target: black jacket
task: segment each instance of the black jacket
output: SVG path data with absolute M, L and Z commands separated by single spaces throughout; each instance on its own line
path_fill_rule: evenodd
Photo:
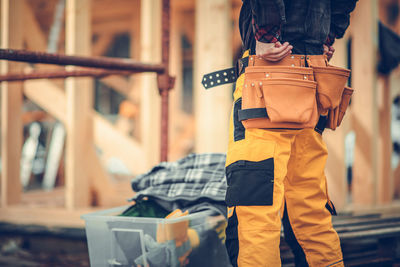
M 357 0 L 243 0 L 239 21 L 240 28 L 244 49 L 254 49 L 255 43 L 252 20 L 261 28 L 265 25 L 277 25 L 281 30 L 280 39 L 281 43 L 287 41 L 294 46 L 293 54 L 323 54 L 323 43 L 332 44 L 335 39 L 343 37 L 346 30 L 349 25 L 350 17 L 350 13 L 354 10 Z

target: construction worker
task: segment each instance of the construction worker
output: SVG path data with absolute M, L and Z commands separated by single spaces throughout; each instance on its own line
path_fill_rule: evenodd
M 228 187 L 226 195 L 226 202 L 228 206 L 228 226 L 226 230 L 226 245 L 232 265 L 241 267 L 268 266 L 281 266 L 279 243 L 282 223 L 284 227 L 285 239 L 294 253 L 296 266 L 344 266 L 339 237 L 331 224 L 331 215 L 335 214 L 334 206 L 328 198 L 326 178 L 324 172 L 327 156 L 327 149 L 322 139 L 322 132 L 328 124 L 333 130 L 337 124 L 337 115 L 334 108 L 324 108 L 322 92 L 317 98 L 316 87 L 318 81 L 314 76 L 318 67 L 326 68 L 327 61 L 332 57 L 334 50 L 332 46 L 336 38 L 342 38 L 349 24 L 350 14 L 355 7 L 357 0 L 243 0 L 239 23 L 244 50 L 234 94 L 234 103 L 230 123 L 230 137 L 227 155 L 226 172 Z M 315 91 L 308 91 L 304 89 L 304 93 L 315 92 L 310 102 L 318 113 L 309 111 L 304 113 L 310 118 L 307 122 L 290 106 L 285 106 L 292 96 L 288 93 L 292 85 L 298 83 Z M 259 99 L 263 99 L 267 102 L 269 93 L 276 99 L 260 113 L 260 108 L 244 108 L 245 100 L 244 95 L 248 87 L 254 87 L 254 91 L 260 94 Z M 247 82 L 250 66 L 262 66 L 270 68 L 263 72 L 264 77 L 259 83 Z M 289 85 L 291 74 L 284 72 L 291 67 L 296 67 L 290 70 L 306 71 L 315 66 L 314 73 L 304 72 L 304 82 L 296 81 Z M 273 77 L 280 67 L 281 71 L 272 82 L 268 80 L 270 72 Z M 265 117 L 258 128 L 254 123 L 263 116 L 264 111 Z M 272 85 L 282 85 L 281 89 L 271 92 Z M 283 105 L 285 109 L 276 111 L 273 105 Z M 300 98 L 296 102 L 304 102 Z

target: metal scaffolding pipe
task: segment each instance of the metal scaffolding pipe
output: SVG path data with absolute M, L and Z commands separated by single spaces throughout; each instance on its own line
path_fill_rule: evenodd
M 72 56 L 63 55 L 54 53 L 36 52 L 26 50 L 6 49 L 0 49 L 0 59 L 4 59 L 12 61 L 16 61 L 34 63 L 64 65 L 71 65 L 85 67 L 101 68 L 105 69 L 124 70 L 134 72 L 155 72 L 159 74 L 164 73 L 165 69 L 164 64 L 151 64 L 138 62 L 130 59 L 103 57 L 94 57 Z
M 98 78 L 107 76 L 112 75 L 127 75 L 131 74 L 131 72 L 111 70 L 91 69 L 84 69 L 82 70 L 77 70 L 69 71 L 65 70 L 43 71 L 34 71 L 30 73 L 9 73 L 4 75 L 0 75 L 0 82 L 12 82 L 29 80 L 38 79 L 52 79 L 74 77 L 94 77 Z
M 161 39 L 162 43 L 162 64 L 147 64 L 128 59 L 104 57 L 92 57 L 70 56 L 53 53 L 37 52 L 24 50 L 8 49 L 0 49 L 0 59 L 15 61 L 44 64 L 69 65 L 125 71 L 134 72 L 156 72 L 158 75 L 157 79 L 158 81 L 159 92 L 161 97 L 161 161 L 168 161 L 168 134 L 169 112 L 169 92 L 174 86 L 175 78 L 170 76 L 169 71 L 170 26 L 170 0 L 162 0 L 162 35 Z M 55 78 L 77 77 L 90 76 L 96 77 L 114 74 L 121 74 L 121 72 L 110 73 L 105 70 L 100 71 L 96 73 L 92 70 L 82 70 L 78 71 L 66 71 L 41 73 L 21 74 L 15 74 L 11 73 L 0 76 L 0 81 L 18 81 L 30 79 Z
M 168 161 L 168 144 L 169 104 L 169 91 L 173 88 L 175 79 L 169 75 L 169 59 L 170 37 L 170 0 L 163 0 L 162 3 L 162 44 L 162 63 L 165 67 L 165 72 L 158 75 L 158 80 L 159 92 L 161 96 L 161 161 Z

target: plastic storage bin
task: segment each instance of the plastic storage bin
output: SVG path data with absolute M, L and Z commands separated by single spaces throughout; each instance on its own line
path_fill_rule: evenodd
M 201 212 L 177 218 L 169 219 L 129 217 L 118 216 L 128 207 L 120 207 L 88 214 L 82 216 L 86 224 L 86 231 L 91 267 L 104 266 L 139 266 L 160 267 L 176 267 L 180 266 L 195 267 L 199 266 L 216 267 L 230 266 L 225 247 L 223 243 L 226 222 L 223 216 L 211 216 L 211 212 Z M 195 242 L 188 238 L 188 232 L 196 232 L 198 239 L 194 238 Z

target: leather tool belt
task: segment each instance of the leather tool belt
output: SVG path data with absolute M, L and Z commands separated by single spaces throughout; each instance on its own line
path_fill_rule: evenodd
M 354 89 L 345 86 L 350 74 L 350 70 L 329 65 L 324 55 L 290 55 L 277 62 L 268 61 L 254 55 L 246 58 L 246 63 L 244 85 L 242 89 L 242 109 L 238 112 L 239 119 L 243 124 L 245 128 L 288 128 L 293 129 L 312 128 L 321 123 L 320 115 L 327 118 L 324 126 L 333 130 L 340 125 L 350 101 Z M 208 82 L 208 88 L 219 85 L 218 80 L 214 83 L 211 78 L 214 76 L 209 76 L 203 83 Z M 233 70 L 229 69 L 213 73 L 216 78 L 221 77 Z M 241 68 L 236 68 L 236 73 L 240 72 Z

